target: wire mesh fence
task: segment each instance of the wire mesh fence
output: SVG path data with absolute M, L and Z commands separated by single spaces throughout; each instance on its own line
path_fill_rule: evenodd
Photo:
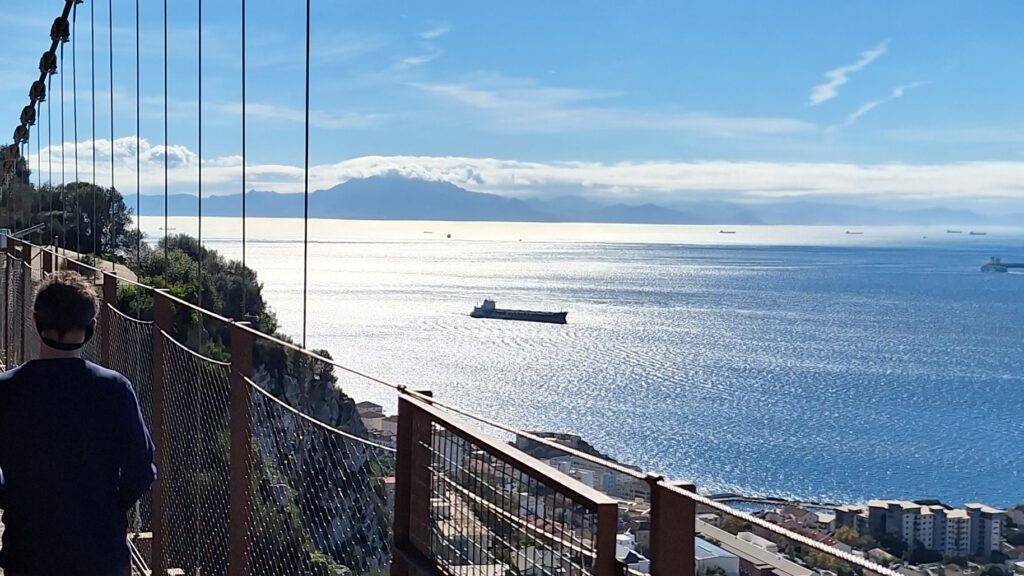
M 8 345 L 8 299 L 9 295 L 8 288 L 9 284 L 8 277 L 10 268 L 7 256 L 0 256 L 0 266 L 2 266 L 2 273 L 0 273 L 0 366 L 6 368 L 6 353 Z
M 23 266 L 23 280 L 24 284 L 23 295 L 23 309 L 22 313 L 24 326 L 24 362 L 39 358 L 41 340 L 34 323 L 34 297 L 37 285 L 36 276 L 40 275 L 39 271 Z
M 256 383 L 249 379 L 253 442 L 254 513 L 251 534 L 253 575 L 320 574 L 374 575 L 386 573 L 390 561 L 395 455 L 393 449 L 369 440 L 352 400 L 337 389 L 331 365 L 296 353 L 273 358 L 263 357 L 256 371 Z
M 168 483 L 167 519 L 168 539 L 168 565 L 185 571 L 186 575 L 218 575 L 226 573 L 228 544 L 229 460 L 229 414 L 230 364 L 212 360 L 190 351 L 161 331 L 164 341 L 163 380 L 167 388 L 166 425 L 165 436 L 168 445 L 157 448 L 167 451 L 169 469 L 161 471 L 163 481 Z
M 152 352 L 154 327 L 152 322 L 140 321 L 127 316 L 109 304 L 105 309 L 110 316 L 111 357 L 109 367 L 125 376 L 133 385 L 146 426 L 152 431 L 153 423 L 153 356 Z M 151 530 L 152 506 L 151 492 L 147 492 L 130 515 L 129 525 L 134 532 L 147 532 Z
M 457 433 L 440 421 L 432 420 L 426 441 L 420 440 L 416 450 L 426 451 L 425 469 L 412 473 L 413 493 L 428 495 L 426 533 L 428 541 L 417 546 L 426 548 L 428 558 L 446 573 L 473 576 L 512 573 L 535 574 L 597 574 L 599 510 L 596 504 L 580 497 L 552 476 L 542 477 L 532 466 L 486 444 L 473 441 L 471 435 Z
M 87 341 L 81 350 L 81 358 L 97 364 L 102 364 L 102 349 L 104 341 L 104 323 L 98 320 L 95 325 L 93 337 Z M 99 286 L 95 286 L 95 289 L 98 303 L 97 310 L 97 314 L 102 314 L 106 307 L 103 298 L 102 291 Z
M 7 312 L 7 325 L 10 332 L 8 340 L 8 355 L 9 363 L 8 368 L 13 368 L 20 364 L 25 343 L 21 337 L 21 328 L 24 322 L 24 303 L 23 268 L 21 259 L 8 259 Z

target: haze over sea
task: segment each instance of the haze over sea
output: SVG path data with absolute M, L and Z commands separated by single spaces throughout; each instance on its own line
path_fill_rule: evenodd
M 974 500 L 1004 506 L 1024 500 L 1024 274 L 981 274 L 979 266 L 992 255 L 1024 262 L 1024 229 L 985 228 L 989 235 L 947 234 L 944 228 L 855 228 L 862 236 L 831 227 L 729 227 L 736 234 L 719 234 L 720 227 L 442 222 L 381 222 L 313 220 L 310 227 L 309 346 L 326 349 L 343 364 L 413 388 L 430 389 L 440 398 L 517 427 L 576 432 L 616 459 L 696 483 L 700 489 L 851 502 L 874 498 L 939 498 L 955 504 Z M 285 334 L 301 334 L 302 221 L 290 219 L 249 219 L 247 263 L 257 271 Z M 485 297 L 494 297 L 502 307 L 570 311 L 567 326 L 471 319 L 468 312 Z M 231 258 L 241 257 L 239 220 L 203 218 L 204 244 Z M 373 400 L 395 409 L 391 391 L 344 377 L 345 390 L 358 400 Z M 162 218 L 143 217 L 143 228 L 152 240 L 161 235 Z M 195 218 L 171 218 L 173 231 L 195 234 Z

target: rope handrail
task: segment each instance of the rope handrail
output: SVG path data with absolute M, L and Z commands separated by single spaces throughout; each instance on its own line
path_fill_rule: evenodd
M 197 352 L 192 350 L 178 341 L 166 331 L 160 330 L 161 335 L 165 337 L 167 341 L 172 343 L 179 348 L 199 360 L 213 364 L 221 367 L 230 369 L 231 365 L 230 362 L 223 362 L 205 356 Z
M 114 304 L 110 303 L 106 303 L 107 308 L 118 315 L 122 320 L 129 321 L 141 325 L 152 325 L 155 323 L 153 321 L 141 320 L 130 316 L 126 314 L 117 308 Z
M 251 388 L 261 395 L 298 417 L 326 431 L 366 445 L 392 453 L 397 453 L 396 449 L 382 445 L 341 430 L 331 426 L 307 415 L 284 402 L 257 384 L 250 377 L 245 377 L 244 380 Z
M 838 549 L 758 517 L 752 514 L 741 511 L 708 497 L 675 485 L 668 485 L 668 489 L 707 507 L 760 527 L 778 536 L 795 541 L 821 552 L 881 576 L 903 576 L 897 572 L 861 557 Z

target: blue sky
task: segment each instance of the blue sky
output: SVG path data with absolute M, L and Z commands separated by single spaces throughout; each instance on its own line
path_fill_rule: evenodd
M 740 201 L 801 197 L 909 204 L 969 205 L 980 210 L 1017 209 L 1024 201 L 1024 71 L 1019 30 L 1024 8 L 1020 3 L 868 2 L 351 2 L 313 0 L 312 161 L 313 188 L 327 187 L 351 177 L 393 172 L 451 181 L 472 189 L 521 196 L 578 193 L 611 200 L 667 202 L 706 197 Z M 303 2 L 249 0 L 249 188 L 301 191 L 302 129 Z M 240 1 L 204 0 L 204 190 L 208 195 L 240 191 Z M 196 0 L 170 2 L 170 99 L 171 190 L 195 192 L 197 167 Z M 0 10 L 0 32 L 8 48 L 0 58 L 0 114 L 13 130 L 60 1 L 7 0 Z M 142 0 L 143 193 L 163 191 L 162 1 Z M 135 131 L 134 1 L 114 0 L 115 176 L 119 189 L 134 193 Z M 90 1 L 78 6 L 79 142 L 79 175 L 91 180 Z M 109 182 L 107 1 L 96 5 L 99 180 Z M 66 170 L 72 172 L 71 44 L 64 54 Z M 59 79 L 53 77 L 53 149 L 42 154 L 45 181 L 49 157 L 59 173 Z

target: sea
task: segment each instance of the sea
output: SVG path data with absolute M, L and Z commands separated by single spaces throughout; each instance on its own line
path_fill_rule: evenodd
M 341 364 L 395 383 L 433 391 L 437 398 L 518 428 L 576 433 L 618 460 L 693 483 L 707 493 L 733 492 L 829 502 L 861 502 L 871 498 L 937 498 L 952 504 L 978 501 L 1003 507 L 1024 501 L 1024 274 L 981 273 L 980 266 L 992 256 L 1024 263 L 1024 229 L 991 227 L 948 234 L 947 227 L 886 227 L 700 226 L 311 220 L 309 224 L 307 346 L 325 349 Z M 284 332 L 301 341 L 303 320 L 303 221 L 294 219 L 248 219 L 245 262 L 256 271 Z M 502 307 L 569 312 L 566 326 L 472 318 L 468 313 L 486 297 Z M 203 218 L 203 244 L 233 259 L 242 257 L 239 219 Z M 347 375 L 341 385 L 354 399 L 376 401 L 393 412 L 397 400 L 390 389 Z M 197 234 L 196 218 L 170 218 L 170 232 Z M 163 218 L 143 217 L 141 225 L 151 241 L 163 235 Z

